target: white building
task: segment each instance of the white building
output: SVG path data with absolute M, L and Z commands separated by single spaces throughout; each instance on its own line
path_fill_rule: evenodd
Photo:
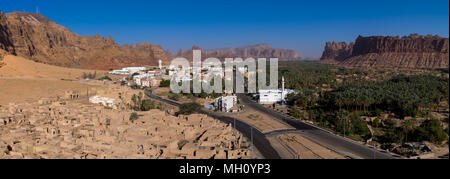
M 156 79 L 152 78 L 148 78 L 146 79 L 142 79 L 141 82 L 141 86 L 144 87 L 155 87 L 159 86 L 159 85 L 161 81 L 161 80 Z
M 284 77 L 282 77 L 282 89 L 260 89 L 259 92 L 259 103 L 262 104 L 273 104 L 279 102 L 285 102 L 287 95 L 296 92 L 293 90 L 284 88 Z
M 141 82 L 141 86 L 144 87 L 150 87 L 151 85 L 150 81 L 146 79 L 142 79 Z
M 104 97 L 103 97 L 96 95 L 97 96 L 93 96 L 89 98 L 89 102 L 92 103 L 96 104 L 100 104 L 104 106 L 110 107 L 114 107 L 116 103 L 115 104 L 115 100 L 110 98 Z
M 120 70 L 113 70 L 112 72 L 108 72 L 111 74 L 122 75 L 131 75 L 131 74 L 146 70 L 146 67 L 125 67 L 127 68 L 123 68 Z
M 136 85 L 140 86 L 142 85 L 141 81 L 145 79 L 147 79 L 152 76 L 154 75 L 152 74 L 145 73 L 143 74 L 133 76 L 133 80 L 135 81 Z
M 130 75 L 130 72 L 126 70 L 114 70 L 112 72 L 108 72 L 111 74 L 122 75 Z
M 233 107 L 237 104 L 237 96 L 221 96 L 223 97 L 216 98 L 214 101 L 214 107 L 215 107 L 219 110 L 225 112 L 230 112 Z
M 130 74 L 136 73 L 140 71 L 144 71 L 147 70 L 146 67 L 127 67 L 122 69 L 123 70 L 125 70 L 130 72 Z

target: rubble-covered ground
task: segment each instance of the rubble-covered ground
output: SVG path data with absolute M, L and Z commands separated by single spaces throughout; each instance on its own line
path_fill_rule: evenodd
M 176 117 L 160 110 L 153 110 L 146 112 L 138 112 L 139 118 L 132 122 L 128 119 L 133 111 L 127 110 L 108 109 L 102 106 L 75 100 L 62 101 L 50 100 L 41 100 L 33 103 L 11 104 L 0 107 L 0 158 L 43 158 L 50 159 L 73 158 L 77 159 L 94 158 L 152 158 L 156 159 L 167 158 L 209 159 L 210 158 L 221 159 L 252 158 L 246 142 L 241 134 L 233 130 L 231 126 L 204 115 L 195 114 L 188 116 L 180 116 Z

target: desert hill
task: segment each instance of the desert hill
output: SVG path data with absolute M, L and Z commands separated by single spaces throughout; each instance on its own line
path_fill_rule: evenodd
M 403 37 L 381 36 L 377 36 L 365 37 L 359 36 L 354 43 L 338 42 L 326 43 L 325 49 L 322 56 L 321 61 L 325 63 L 333 63 L 347 66 L 370 67 L 406 68 L 449 68 L 449 39 L 438 36 L 434 36 L 430 35 L 424 36 L 413 34 L 412 35 Z
M 6 55 L 3 60 L 3 65 L 0 69 L 0 78 L 24 78 L 28 79 L 33 78 L 58 79 L 56 80 L 65 79 L 71 80 L 80 79 L 84 73 L 97 73 L 99 77 L 101 75 L 106 71 L 101 71 L 87 70 L 68 68 L 39 63 L 21 57 L 10 55 Z

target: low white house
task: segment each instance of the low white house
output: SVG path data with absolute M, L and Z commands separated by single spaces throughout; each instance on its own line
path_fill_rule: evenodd
M 285 89 L 284 86 L 284 77 L 282 77 L 282 89 L 261 89 L 258 91 L 259 99 L 259 103 L 262 104 L 273 104 L 279 102 L 283 102 L 285 101 L 288 94 L 295 93 L 295 91 L 290 89 Z
M 132 74 L 140 71 L 144 71 L 148 68 L 144 67 L 127 67 L 122 69 L 123 70 L 125 70 L 130 72 L 130 74 Z
M 142 79 L 141 82 L 141 86 L 144 87 L 150 87 L 151 85 L 149 84 L 151 84 L 149 80 L 145 79 Z
M 113 70 L 112 72 L 108 72 L 111 74 L 122 75 L 131 75 L 131 74 L 146 70 L 146 67 L 125 67 L 127 68 L 123 68 L 120 70 Z
M 214 101 L 214 107 L 215 107 L 219 110 L 225 112 L 230 112 L 233 107 L 237 104 L 237 96 L 221 96 L 223 97 L 216 98 Z
M 97 96 L 93 96 L 89 98 L 89 102 L 92 103 L 96 104 L 100 104 L 104 106 L 110 107 L 114 107 L 116 104 L 115 100 L 110 98 L 104 97 L 103 97 L 96 95 Z
M 152 76 L 154 75 L 151 74 L 146 73 L 142 74 L 133 76 L 133 80 L 135 81 L 136 85 L 141 86 L 142 86 L 142 85 L 141 81 L 145 79 L 147 79 Z
M 130 72 L 126 70 L 114 70 L 112 72 L 108 72 L 111 74 L 122 75 L 130 75 Z

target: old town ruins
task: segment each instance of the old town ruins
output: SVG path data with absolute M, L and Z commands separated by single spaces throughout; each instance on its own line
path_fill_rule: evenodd
M 153 158 L 157 159 L 172 158 L 206 159 L 215 158 L 227 159 L 252 158 L 250 152 L 247 148 L 249 144 L 245 141 L 243 137 L 230 126 L 204 115 L 199 114 L 174 116 L 170 112 L 157 109 L 144 112 L 138 112 L 139 118 L 130 122 L 131 111 L 117 107 L 111 108 L 107 106 L 87 102 L 86 96 L 73 92 L 67 92 L 60 97 L 50 98 L 43 98 L 34 102 L 17 104 L 11 103 L 0 108 L 0 158 L 26 158 L 30 159 L 39 158 L 97 159 L 112 158 Z M 129 89 L 111 84 L 108 91 L 110 95 L 115 93 L 120 94 L 133 93 Z M 97 94 L 108 96 L 105 92 L 98 91 Z M 117 106 L 127 106 L 118 100 Z

